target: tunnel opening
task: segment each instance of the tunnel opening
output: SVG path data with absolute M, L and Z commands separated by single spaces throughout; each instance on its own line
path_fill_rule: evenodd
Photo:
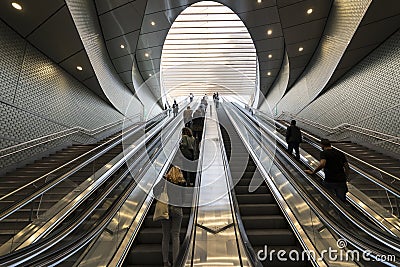
M 176 18 L 169 31 L 162 49 L 160 69 L 160 81 L 164 103 L 171 103 L 175 100 L 180 100 L 186 97 L 191 93 L 196 96 L 211 95 L 216 92 L 221 96 L 234 100 L 239 100 L 250 105 L 257 104 L 258 88 L 258 64 L 255 46 L 251 37 L 246 27 L 240 18 L 228 7 L 220 3 L 212 1 L 201 1 L 188 7 Z

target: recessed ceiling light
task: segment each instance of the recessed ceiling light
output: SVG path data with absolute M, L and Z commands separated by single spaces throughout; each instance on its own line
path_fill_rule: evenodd
M 13 2 L 12 5 L 15 9 L 20 10 L 22 10 L 22 6 L 19 4 L 15 2 Z
M 151 21 L 151 25 L 154 26 L 155 26 L 156 23 L 153 21 Z
M 267 75 L 270 76 L 271 76 L 271 72 L 268 72 Z
M 272 58 L 272 54 L 269 54 L 268 57 L 269 58 L 271 59 Z
M 311 8 L 307 10 L 307 14 L 311 14 L 313 12 L 313 8 L 312 10 Z
M 121 49 L 124 49 L 125 47 L 122 43 L 120 46 Z
M 145 57 L 149 57 L 149 53 L 145 53 Z
M 257 0 L 258 3 L 261 3 L 263 1 L 261 0 Z
M 270 28 L 267 32 L 268 35 L 271 35 L 272 34 L 272 30 Z
M 84 69 L 80 66 L 75 67 L 78 69 L 76 70 L 82 71 Z
M 151 77 L 152 75 L 150 72 L 149 76 Z
M 301 52 L 303 51 L 303 47 L 299 47 L 298 51 Z

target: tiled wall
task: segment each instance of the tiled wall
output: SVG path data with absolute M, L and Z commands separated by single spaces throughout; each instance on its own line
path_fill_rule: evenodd
M 93 129 L 123 119 L 122 115 L 87 88 L 67 73 L 36 49 L 29 44 L 0 20 L 0 149 L 22 142 L 70 128 L 78 126 L 89 129 Z M 21 160 L 39 151 L 32 150 L 24 156 L 8 159 L 0 158 L 0 168 Z M 86 141 L 80 137 L 80 141 Z
M 277 109 L 278 113 L 286 111 L 297 114 L 317 97 L 328 82 L 336 68 L 343 54 L 346 50 L 351 40 L 372 0 L 334 0 L 326 26 L 318 47 L 309 63 L 300 78 L 288 92 L 277 104 Z
M 95 6 L 93 1 L 69 0 L 65 0 L 66 3 L 73 19 L 84 46 L 89 59 L 100 84 L 105 94 L 113 105 L 122 113 L 128 117 L 137 116 L 143 116 L 143 103 L 140 102 L 123 82 L 113 66 L 105 45 Z M 157 108 L 160 113 L 162 108 Z
M 301 112 L 299 116 L 305 118 L 333 127 L 345 123 L 353 124 L 361 127 L 396 136 L 400 136 L 400 30 L 363 60 L 343 77 L 328 91 L 323 95 L 317 99 Z M 375 139 L 367 138 L 353 132 L 351 138 L 356 141 L 368 145 L 376 146 L 378 148 L 390 151 L 396 154 L 400 154 L 400 147 L 387 142 L 380 142 Z

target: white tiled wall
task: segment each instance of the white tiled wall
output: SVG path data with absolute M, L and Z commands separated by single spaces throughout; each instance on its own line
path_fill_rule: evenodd
M 343 123 L 348 123 L 387 134 L 396 136 L 400 136 L 400 30 L 364 59 L 343 77 L 331 88 L 324 94 L 299 113 L 300 117 L 306 118 L 329 126 L 334 127 Z M 372 139 L 361 137 L 361 135 L 353 134 L 356 141 L 358 137 L 361 143 L 368 143 L 396 153 L 400 153 L 399 147 L 386 142 L 382 143 Z
M 29 44 L 0 20 L 0 149 L 25 141 L 77 126 L 92 129 L 120 120 L 123 116 L 82 84 Z M 0 168 L 21 160 L 38 152 L 32 149 L 24 155 L 10 159 L 0 159 Z

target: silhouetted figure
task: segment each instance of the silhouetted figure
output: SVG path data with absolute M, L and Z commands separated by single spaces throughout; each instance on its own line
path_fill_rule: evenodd
M 320 163 L 314 171 L 308 170 L 304 171 L 309 174 L 314 174 L 323 169 L 325 174 L 325 178 L 323 183 L 326 188 L 332 193 L 338 197 L 341 201 L 346 202 L 346 194 L 348 191 L 347 183 L 346 183 L 349 172 L 349 166 L 346 158 L 344 154 L 336 149 L 332 148 L 330 141 L 327 139 L 321 139 L 321 146 L 323 150 L 320 153 Z
M 202 110 L 199 108 L 194 112 L 192 122 L 192 129 L 194 137 L 197 139 L 198 143 L 200 143 L 201 142 L 203 129 L 204 123 L 204 116 Z
M 172 106 L 174 117 L 176 117 L 178 113 L 179 109 L 179 107 L 175 99 L 174 102 Z
M 170 114 L 170 110 L 168 106 L 167 105 L 166 103 L 164 107 L 165 113 L 168 117 Z
M 185 126 L 185 127 L 189 127 L 190 129 L 192 121 L 192 116 L 193 112 L 190 107 L 189 105 L 186 110 L 183 113 L 183 118 Z
M 201 105 L 203 106 L 205 112 L 206 112 L 208 104 L 207 99 L 206 101 L 206 97 L 207 96 L 203 97 L 201 101 Z
M 300 159 L 299 146 L 302 140 L 302 135 L 300 130 L 299 127 L 296 126 L 296 121 L 292 119 L 291 124 L 287 129 L 286 134 L 286 141 L 288 145 L 288 152 L 291 156 L 294 148 L 296 155 L 296 159 L 298 160 Z
M 213 99 L 214 97 L 214 102 L 217 109 L 219 108 L 219 97 L 218 93 L 219 92 L 215 93 Z

